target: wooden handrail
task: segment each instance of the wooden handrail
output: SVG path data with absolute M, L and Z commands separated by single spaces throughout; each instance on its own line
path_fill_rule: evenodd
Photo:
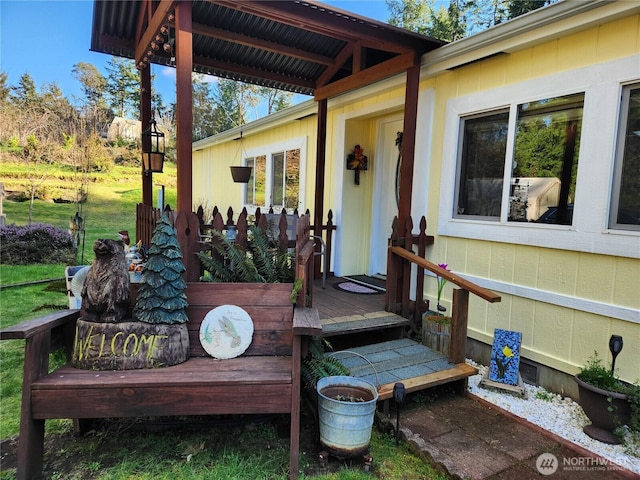
M 477 285 L 457 275 L 450 271 L 444 269 L 437 265 L 401 247 L 395 246 L 389 248 L 393 253 L 425 269 L 430 271 L 440 277 L 478 296 L 491 303 L 501 302 L 501 297 L 492 291 Z
M 477 285 L 423 258 L 425 251 L 427 237 L 426 232 L 426 220 L 423 216 L 420 222 L 420 230 L 417 254 L 413 252 L 414 242 L 412 233 L 413 223 L 409 216 L 403 225 L 399 225 L 396 217 L 393 223 L 391 236 L 389 240 L 387 268 L 387 289 L 385 301 L 385 309 L 399 313 L 406 318 L 412 318 L 411 327 L 415 334 L 421 334 L 423 315 L 427 309 L 424 299 L 424 269 L 457 286 L 452 293 L 449 361 L 454 364 L 465 363 L 468 318 L 469 292 L 491 303 L 500 302 L 502 298 L 493 292 Z M 410 289 L 414 287 L 415 301 L 411 312 Z M 411 276 L 415 274 L 415 282 L 411 282 Z M 411 269 L 414 264 L 417 268 Z

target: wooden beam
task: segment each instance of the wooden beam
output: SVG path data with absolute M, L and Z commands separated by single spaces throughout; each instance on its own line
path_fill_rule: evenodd
M 177 156 L 177 210 L 192 212 L 192 123 L 192 87 L 193 49 L 191 25 L 192 21 L 192 2 L 178 2 L 175 10 L 176 20 L 176 38 L 175 45 L 176 67 L 176 104 L 177 116 L 176 120 Z
M 406 393 L 409 393 L 431 387 L 464 379 L 476 374 L 478 370 L 474 367 L 465 363 L 460 363 L 450 369 L 438 371 L 433 373 L 407 379 L 402 381 L 405 386 Z M 383 384 L 378 391 L 379 400 L 383 400 L 393 398 L 393 389 L 394 383 Z
M 419 92 L 420 71 L 419 58 L 415 58 L 414 63 L 411 67 L 407 69 L 404 109 L 404 120 L 402 142 L 402 159 L 400 171 L 400 180 L 398 210 L 398 217 L 400 225 L 404 225 L 405 221 L 411 216 L 411 208 L 414 162 L 415 143 L 416 135 L 417 111 Z
M 148 65 L 140 71 L 140 103 L 141 121 L 142 133 L 149 128 L 152 115 L 151 108 L 151 88 L 151 67 Z M 142 203 L 149 206 L 153 206 L 152 194 L 153 180 L 151 172 L 145 174 L 143 165 L 141 166 L 142 178 Z M 151 147 L 151 141 L 150 137 L 142 137 L 142 150 L 150 151 Z
M 264 79 L 307 88 L 314 88 L 315 84 L 312 80 L 301 79 L 282 74 L 273 73 L 250 67 L 239 65 L 235 63 L 209 59 L 204 57 L 194 56 L 193 61 L 195 64 L 214 69 L 222 70 L 228 72 L 251 76 L 260 79 Z
M 324 86 L 316 86 L 315 95 L 316 100 L 333 97 L 351 90 L 357 89 L 400 73 L 414 66 L 416 54 L 413 52 L 400 55 L 372 67 L 365 69 L 358 73 Z
M 197 23 L 193 24 L 193 33 L 196 34 L 254 48 L 311 62 L 322 65 L 331 66 L 335 64 L 335 59 L 322 55 L 312 53 L 292 46 L 261 39 L 234 32 Z
M 327 131 L 328 103 L 328 99 L 323 99 L 318 102 L 317 133 L 316 156 L 315 192 L 314 207 L 314 235 L 322 237 L 322 224 L 324 204 L 324 199 L 326 160 L 326 143 Z M 324 268 L 330 268 L 326 264 Z
M 152 17 L 149 18 L 147 26 L 136 45 L 135 52 L 135 62 L 137 66 L 145 55 L 151 43 L 159 31 L 162 24 L 166 23 L 168 14 L 176 8 L 176 4 L 181 4 L 186 2 L 179 2 L 175 0 L 160 0 Z M 141 8 L 141 15 L 145 15 L 145 10 Z
M 327 84 L 346 63 L 353 54 L 354 47 L 354 43 L 348 43 L 341 51 L 336 58 L 333 66 L 326 68 L 324 72 L 319 76 L 316 82 L 315 86 L 323 86 Z

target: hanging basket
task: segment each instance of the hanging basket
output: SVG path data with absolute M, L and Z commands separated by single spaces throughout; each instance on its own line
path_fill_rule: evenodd
M 230 166 L 232 177 L 234 182 L 239 183 L 247 183 L 251 175 L 251 171 L 252 171 L 251 167 L 245 166 Z

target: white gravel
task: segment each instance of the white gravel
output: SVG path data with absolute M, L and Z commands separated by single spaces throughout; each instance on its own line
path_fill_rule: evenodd
M 474 395 L 563 438 L 592 452 L 612 462 L 640 475 L 640 451 L 633 455 L 626 453 L 623 445 L 610 445 L 594 440 L 582 432 L 584 426 L 590 423 L 579 404 L 568 397 L 564 397 L 547 391 L 543 388 L 525 384 L 525 397 L 523 398 L 516 394 L 492 388 L 479 387 L 479 383 L 488 368 L 467 359 L 468 363 L 479 369 L 479 374 L 469 377 L 469 391 Z

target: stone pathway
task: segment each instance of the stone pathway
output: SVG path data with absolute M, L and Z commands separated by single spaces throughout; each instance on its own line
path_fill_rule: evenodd
M 474 480 L 492 480 L 513 479 L 522 480 L 548 478 L 552 480 L 639 479 L 638 475 L 597 457 L 590 452 L 506 412 L 476 397 L 445 394 L 432 403 L 412 404 L 400 412 L 400 436 L 432 462 L 445 470 L 454 478 Z M 392 402 L 390 416 L 384 416 L 383 421 L 395 428 L 395 410 Z

